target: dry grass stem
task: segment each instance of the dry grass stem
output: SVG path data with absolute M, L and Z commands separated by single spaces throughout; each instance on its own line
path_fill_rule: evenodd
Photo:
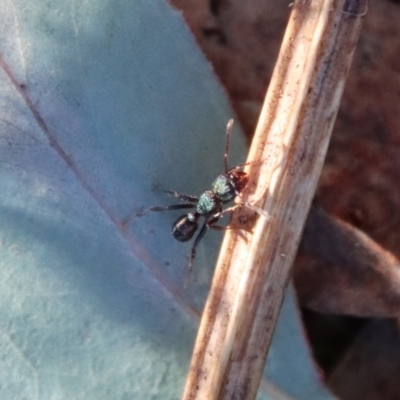
M 367 6 L 366 0 L 325 0 L 315 1 L 299 0 L 294 5 L 280 53 L 265 101 L 249 156 L 249 160 L 264 160 L 249 166 L 250 181 L 246 195 L 249 202 L 265 210 L 271 217 L 258 216 L 251 210 L 243 210 L 235 216 L 232 223 L 252 230 L 252 234 L 242 230 L 229 230 L 226 235 L 199 330 L 183 399 L 188 400 L 235 399 L 246 400 L 255 399 L 262 375 L 266 358 L 301 235 L 322 167 L 353 53 L 359 34 L 361 22 Z

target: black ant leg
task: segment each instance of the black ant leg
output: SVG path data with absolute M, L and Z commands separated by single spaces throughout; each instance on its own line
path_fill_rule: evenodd
M 181 203 L 183 204 L 178 204 L 162 207 L 152 207 L 144 210 L 136 214 L 132 215 L 130 215 L 122 221 L 120 225 L 123 227 L 124 226 L 132 219 L 138 217 L 140 217 L 150 212 L 159 212 L 171 210 L 188 209 L 197 207 L 195 206 L 197 205 L 190 203 Z
M 171 190 L 165 190 L 164 192 L 169 194 L 179 199 L 186 201 L 197 203 L 199 199 L 198 198 L 198 197 L 190 195 L 181 194 L 175 191 Z
M 193 208 L 197 207 L 193 204 L 189 203 L 184 203 L 180 204 L 177 204 L 168 206 L 160 207 L 157 206 L 146 209 L 134 215 L 134 217 L 137 217 L 142 216 L 150 212 L 156 212 L 172 210 L 187 209 Z
M 224 231 L 232 229 L 238 229 L 233 227 L 227 226 L 213 225 L 218 221 L 218 217 L 217 219 L 214 220 L 214 219 L 209 222 L 208 224 L 208 228 L 211 229 L 220 231 Z
M 196 238 L 193 245 L 190 258 L 188 268 L 190 272 L 192 270 L 193 264 L 196 254 L 196 248 L 204 236 L 208 229 L 223 230 L 232 229 L 234 228 L 225 227 L 217 225 L 213 225 L 219 220 L 219 218 L 225 214 L 230 213 L 238 206 L 234 206 L 217 214 L 213 215 L 210 219 L 206 220 Z
M 196 238 L 192 247 L 189 263 L 188 268 L 190 272 L 192 269 L 194 260 L 196 256 L 196 248 L 197 246 L 204 236 L 209 226 L 208 225 L 208 221 L 206 220 Z
M 217 214 L 213 216 L 208 220 L 206 220 L 201 229 L 194 242 L 192 249 L 188 267 L 189 271 L 191 271 L 193 267 L 193 263 L 196 256 L 196 248 L 204 236 L 208 229 L 211 229 L 223 231 L 230 229 L 235 229 L 235 228 L 219 226 L 220 225 L 214 225 L 218 221 L 220 217 L 228 213 L 233 213 L 234 209 L 241 205 L 236 205 Z
M 226 143 L 225 148 L 224 159 L 225 173 L 229 172 L 228 171 L 228 161 L 229 149 L 230 137 L 234 121 L 232 118 L 228 123 L 226 129 Z

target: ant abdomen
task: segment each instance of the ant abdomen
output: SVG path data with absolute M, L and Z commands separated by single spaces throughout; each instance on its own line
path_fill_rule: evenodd
M 173 225 L 172 230 L 172 234 L 175 239 L 181 242 L 185 242 L 191 239 L 198 228 L 198 224 L 197 221 L 198 217 L 192 213 L 188 213 L 190 214 L 180 216 Z

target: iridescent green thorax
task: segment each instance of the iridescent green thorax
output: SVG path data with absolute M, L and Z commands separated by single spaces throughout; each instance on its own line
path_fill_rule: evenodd
M 199 214 L 205 214 L 218 212 L 221 207 L 218 203 L 219 203 L 218 199 L 212 191 L 206 191 L 201 195 L 199 199 L 196 207 Z
M 219 199 L 224 203 L 230 202 L 230 201 L 234 199 L 236 195 L 231 183 L 229 179 L 226 175 L 219 175 L 216 179 L 212 184 L 212 190 Z

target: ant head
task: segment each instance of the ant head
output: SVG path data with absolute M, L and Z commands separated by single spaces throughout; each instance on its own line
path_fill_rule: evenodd
M 229 173 L 229 178 L 234 187 L 236 191 L 236 192 L 240 193 L 245 187 L 247 184 L 249 179 L 247 173 L 243 171 L 235 170 L 231 170 Z
M 172 234 L 176 240 L 181 242 L 185 242 L 191 239 L 198 228 L 198 224 L 197 221 L 199 217 L 198 213 L 188 213 L 187 215 L 183 215 L 177 219 L 172 228 Z

